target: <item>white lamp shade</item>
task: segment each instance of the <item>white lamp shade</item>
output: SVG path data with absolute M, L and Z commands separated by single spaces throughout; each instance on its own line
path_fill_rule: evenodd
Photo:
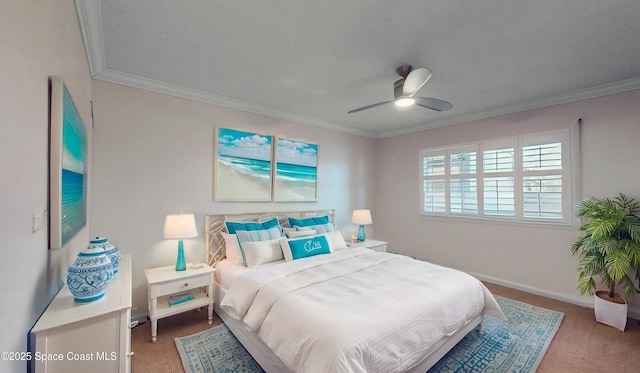
M 198 234 L 194 214 L 167 214 L 166 216 L 164 228 L 164 239 L 181 239 L 198 237 Z
M 369 209 L 364 209 L 362 210 L 354 210 L 352 216 L 352 223 L 354 224 L 361 225 L 365 225 L 372 224 L 372 219 L 371 214 Z

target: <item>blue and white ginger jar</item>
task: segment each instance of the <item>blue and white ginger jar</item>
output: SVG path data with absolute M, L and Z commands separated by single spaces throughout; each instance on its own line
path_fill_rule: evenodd
M 97 237 L 90 241 L 90 248 L 97 247 L 104 249 L 105 253 L 111 261 L 113 269 L 113 273 L 114 275 L 118 272 L 118 268 L 121 257 L 121 254 L 116 246 L 112 245 L 107 238 L 101 237 Z
M 68 268 L 67 283 L 68 289 L 74 297 L 74 301 L 78 303 L 87 303 L 95 301 L 105 296 L 105 290 L 113 276 L 113 268 L 110 260 L 103 248 L 97 247 L 89 247 L 80 252 L 72 265 Z

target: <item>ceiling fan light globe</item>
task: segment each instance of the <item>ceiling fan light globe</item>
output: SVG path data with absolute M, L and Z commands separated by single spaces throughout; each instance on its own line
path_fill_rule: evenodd
M 408 97 L 401 97 L 396 100 L 395 101 L 395 105 L 399 107 L 405 107 L 413 105 L 415 102 L 416 101 L 412 98 Z

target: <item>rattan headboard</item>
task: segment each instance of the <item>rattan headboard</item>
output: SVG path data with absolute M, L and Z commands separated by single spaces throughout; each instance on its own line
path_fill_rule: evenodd
M 323 215 L 328 215 L 330 221 L 335 222 L 335 209 L 330 209 L 326 210 L 283 211 L 256 212 L 250 213 L 224 214 L 205 214 L 206 248 L 205 263 L 214 267 L 221 260 L 225 258 L 225 242 L 220 232 L 227 232 L 225 222 L 230 221 L 247 222 L 251 221 L 260 222 L 269 220 L 277 217 L 282 227 L 289 227 L 288 221 L 287 217 L 309 217 Z

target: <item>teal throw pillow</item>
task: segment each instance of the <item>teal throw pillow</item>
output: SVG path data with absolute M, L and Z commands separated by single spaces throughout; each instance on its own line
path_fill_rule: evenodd
M 290 217 L 288 218 L 290 227 L 299 226 L 301 227 L 306 226 L 314 225 L 323 224 L 329 223 L 329 219 L 328 215 L 319 216 L 299 219 Z
M 322 235 L 320 236 L 316 236 L 300 239 L 294 239 L 288 240 L 289 249 L 293 260 L 316 255 L 330 253 L 330 247 L 328 242 L 326 236 Z
M 278 219 L 274 217 L 274 218 L 264 222 L 238 222 L 228 221 L 225 223 L 229 234 L 235 234 L 237 230 L 251 231 L 256 230 L 261 230 L 268 229 L 274 227 L 279 227 L 279 223 Z

